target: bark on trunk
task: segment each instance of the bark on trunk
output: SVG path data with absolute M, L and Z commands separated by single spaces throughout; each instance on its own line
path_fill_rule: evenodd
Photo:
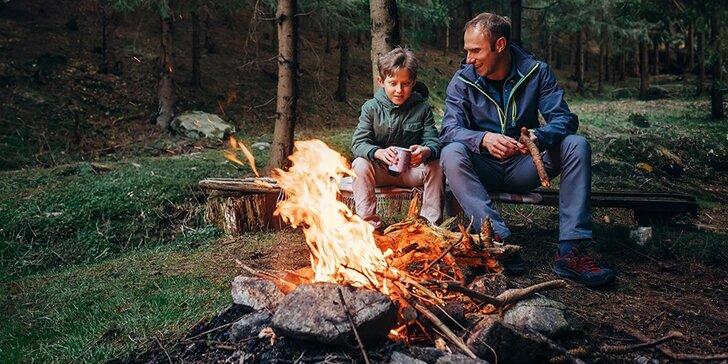
M 603 86 L 605 70 L 606 47 L 603 40 L 600 44 L 600 48 L 598 68 L 598 76 L 597 93 L 601 94 L 603 91 Z
M 338 101 L 345 102 L 347 97 L 348 72 L 349 64 L 349 41 L 347 36 L 341 33 L 339 37 L 340 61 L 339 66 L 338 85 L 335 94 L 335 99 Z
M 705 71 L 705 33 L 706 32 L 702 31 L 697 32 L 698 48 L 698 73 L 696 91 L 696 96 L 702 95 L 704 87 Z
M 445 32 L 444 36 L 445 36 L 444 42 L 445 44 L 443 54 L 443 56 L 447 56 L 448 54 L 449 49 L 450 45 L 450 28 L 449 21 L 448 24 L 446 26 Z
M 547 37 L 547 63 L 551 66 L 554 62 L 554 54 L 555 42 L 554 38 L 553 33 L 550 32 Z
M 659 74 L 659 43 L 656 38 L 653 42 L 654 57 L 653 58 L 654 60 L 653 75 L 658 76 Z
M 173 77 L 174 72 L 173 53 L 173 40 L 174 24 L 173 15 L 167 1 L 164 1 L 165 13 L 161 18 L 161 42 L 160 62 L 159 64 L 161 77 L 159 82 L 158 91 L 158 107 L 156 121 L 156 125 L 165 131 L 169 128 L 171 121 L 174 116 L 174 101 L 175 103 Z
M 649 49 L 649 45 L 647 40 L 640 40 L 640 51 L 641 59 L 639 64 L 640 72 L 640 80 L 639 97 L 642 98 L 646 96 L 647 91 L 649 87 Z
M 688 32 L 686 41 L 687 59 L 688 59 L 687 70 L 688 73 L 692 73 L 694 69 L 695 63 L 695 56 L 693 40 L 694 36 L 695 28 L 695 21 L 691 20 L 688 27 Z
M 578 47 L 577 62 L 576 69 L 577 87 L 577 91 L 580 95 L 584 95 L 585 91 L 584 83 L 585 63 L 585 49 L 586 47 L 585 42 L 586 34 L 584 28 L 579 32 L 577 41 Z
M 714 120 L 724 119 L 726 117 L 723 106 L 723 99 L 721 91 L 722 85 L 722 59 L 720 45 L 721 43 L 720 8 L 713 10 L 711 17 L 711 43 L 713 51 L 712 77 L 711 98 L 711 118 Z
M 619 81 L 624 81 L 625 79 L 627 65 L 627 55 L 628 54 L 624 53 L 620 55 L 619 74 Z
M 370 8 L 372 25 L 371 26 L 371 53 L 373 84 L 373 93 L 376 93 L 379 87 L 377 80 L 378 73 L 377 62 L 380 56 L 390 51 L 400 42 L 399 21 L 397 5 L 395 0 L 370 0 Z
M 605 60 L 605 65 L 604 82 L 608 82 L 613 79 L 613 66 L 612 45 L 612 41 L 610 38 L 605 45 L 606 49 Z
M 296 110 L 298 94 L 297 82 L 298 66 L 298 19 L 296 15 L 297 9 L 297 0 L 279 0 L 276 15 L 277 32 L 279 41 L 278 50 L 278 79 L 275 127 L 268 166 L 268 170 L 271 171 L 276 168 L 286 168 L 289 162 L 287 158 L 292 153 L 294 132 L 296 120 Z
M 199 5 L 196 0 L 192 5 L 191 17 L 192 27 L 192 72 L 191 85 L 195 87 L 201 87 L 201 72 L 200 65 L 201 53 L 200 34 L 201 30 L 199 12 Z
M 517 45 L 522 46 L 521 31 L 522 22 L 521 18 L 522 12 L 522 5 L 521 0 L 511 0 L 511 22 L 512 28 L 511 41 Z

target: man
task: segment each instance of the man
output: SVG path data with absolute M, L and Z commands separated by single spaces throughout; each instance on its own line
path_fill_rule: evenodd
M 543 160 L 550 179 L 561 174 L 560 193 L 560 225 L 559 244 L 553 267 L 555 274 L 576 280 L 590 287 L 603 285 L 615 279 L 613 271 L 599 266 L 585 251 L 584 244 L 592 239 L 590 204 L 591 168 L 591 149 L 585 137 L 574 135 L 578 127 L 578 117 L 569 110 L 550 67 L 515 44 L 510 44 L 511 27 L 509 19 L 495 14 L 481 13 L 465 25 L 464 48 L 467 53 L 466 63 L 456 72 L 447 89 L 446 106 L 440 139 L 446 145 L 441 154 L 441 162 L 451 190 L 467 215 L 475 220 L 473 225 L 478 232 L 485 217 L 492 220 L 496 241 L 507 241 L 511 233 L 490 200 L 488 191 L 523 193 L 539 187 L 540 180 L 526 147 L 517 141 L 522 126 L 528 128 L 532 139 L 544 153 Z M 526 268 L 519 254 L 502 262 L 508 275 L 524 274 Z M 539 126 L 538 117 L 539 110 L 547 123 L 543 126 Z

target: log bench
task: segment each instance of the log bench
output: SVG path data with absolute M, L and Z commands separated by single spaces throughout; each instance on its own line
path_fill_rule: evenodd
M 246 231 L 265 230 L 277 230 L 285 226 L 280 217 L 272 215 L 276 205 L 284 196 L 274 180 L 266 178 L 224 179 L 204 179 L 198 183 L 207 196 L 205 220 L 220 227 L 228 234 L 238 234 Z M 677 214 L 697 214 L 697 204 L 694 196 L 674 193 L 654 193 L 619 191 L 592 191 L 591 200 L 592 207 L 607 207 L 631 209 L 639 226 L 649 226 L 669 223 Z M 406 188 L 393 186 L 375 188 L 379 213 L 396 219 L 406 215 L 409 202 L 417 191 L 422 197 L 422 187 Z M 525 194 L 494 192 L 490 193 L 491 199 L 498 203 L 505 203 L 555 206 L 559 205 L 559 190 L 540 188 Z M 355 211 L 352 188 L 352 179 L 346 176 L 339 185 L 340 191 L 339 199 Z M 446 200 L 445 215 L 455 216 L 462 210 L 449 189 L 446 192 Z
M 639 226 L 647 226 L 667 224 L 678 214 L 696 214 L 698 206 L 695 197 L 686 194 L 672 193 L 657 193 L 622 191 L 591 191 L 591 206 L 631 209 L 634 213 L 634 218 Z M 539 188 L 528 193 L 520 194 L 501 192 L 489 192 L 492 201 L 499 203 L 522 204 L 553 206 L 559 207 L 559 190 Z M 411 198 L 415 191 L 419 191 L 421 196 L 422 187 L 406 188 L 389 186 L 376 188 L 375 192 L 379 201 L 395 195 L 397 199 L 404 198 Z M 449 216 L 453 216 L 462 211 L 459 204 L 450 191 L 446 186 L 446 200 L 445 213 Z M 340 188 L 342 196 L 352 201 L 348 204 L 353 208 L 353 196 L 351 186 L 351 177 L 343 178 Z

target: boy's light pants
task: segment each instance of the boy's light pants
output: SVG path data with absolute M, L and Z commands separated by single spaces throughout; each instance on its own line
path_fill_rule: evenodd
M 397 176 L 390 175 L 386 166 L 380 163 L 376 163 L 364 158 L 356 158 L 351 165 L 357 177 L 353 182 L 353 191 L 356 213 L 365 220 L 378 227 L 380 219 L 376 211 L 376 199 L 374 188 L 380 186 L 387 186 L 416 187 L 424 185 L 423 202 L 420 214 L 429 221 L 433 223 L 441 223 L 444 204 L 444 177 L 439 160 L 432 160 L 415 168 L 411 168 Z

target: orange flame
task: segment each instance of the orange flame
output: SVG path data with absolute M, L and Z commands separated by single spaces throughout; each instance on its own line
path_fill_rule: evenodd
M 243 143 L 239 143 L 232 135 L 229 141 L 231 148 L 235 149 L 239 149 L 247 159 L 250 166 L 256 176 L 256 177 L 260 177 L 256 167 L 255 163 L 255 159 L 253 155 Z M 226 159 L 241 166 L 246 164 L 239 160 L 235 154 L 231 153 L 226 153 L 225 156 Z
M 279 203 L 275 212 L 294 227 L 302 226 L 311 252 L 310 259 L 315 276 L 313 281 L 341 283 L 378 289 L 386 294 L 387 288 L 376 273 L 388 271 L 385 255 L 375 244 L 372 226 L 356 215 L 343 203 L 337 200 L 339 182 L 346 175 L 354 175 L 343 156 L 329 148 L 320 140 L 295 142 L 296 152 L 289 157 L 293 164 L 287 172 L 277 168 L 274 172 L 274 177 L 281 188 L 285 191 L 287 198 Z

